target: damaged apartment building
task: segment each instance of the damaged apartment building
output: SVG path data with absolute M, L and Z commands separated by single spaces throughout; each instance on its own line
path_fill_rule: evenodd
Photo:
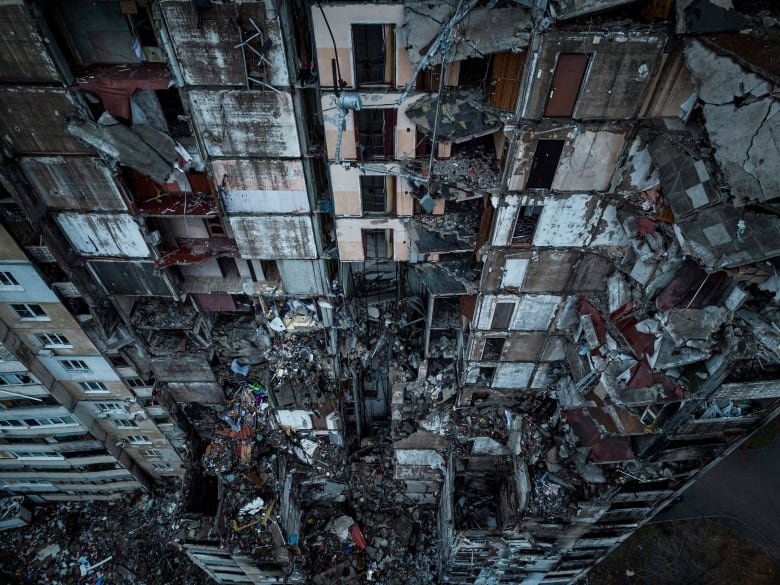
M 134 490 L 182 490 L 175 530 L 191 559 L 219 583 L 345 583 L 557 584 L 572 583 L 777 411 L 780 371 L 778 153 L 777 59 L 780 13 L 771 3 L 742 0 L 413 0 L 376 2 L 193 0 L 8 0 L 1 5 L 0 102 L 2 139 L 0 231 L 0 481 L 5 492 L 41 501 L 118 498 Z

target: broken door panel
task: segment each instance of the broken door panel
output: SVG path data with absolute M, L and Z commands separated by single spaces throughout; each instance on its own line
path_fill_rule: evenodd
M 526 188 L 531 189 L 537 188 L 546 189 L 551 188 L 565 141 L 563 140 L 539 140 L 534 155 L 530 173 Z
M 545 117 L 572 117 L 589 59 L 588 55 L 582 54 L 564 53 L 559 55 L 557 64 L 544 114 Z
M 526 53 L 501 52 L 495 55 L 493 63 L 491 80 L 492 88 L 488 103 L 491 108 L 507 111 L 514 111 L 516 106 L 519 93 L 523 68 L 525 61 Z

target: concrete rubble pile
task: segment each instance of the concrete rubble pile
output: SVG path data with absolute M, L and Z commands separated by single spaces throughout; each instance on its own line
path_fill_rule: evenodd
M 187 557 L 175 544 L 175 525 L 178 500 L 172 495 L 161 497 L 137 496 L 127 501 L 84 503 L 64 503 L 36 509 L 32 527 L 2 533 L 2 554 L 0 570 L 5 578 L 18 582 L 46 585 L 65 585 L 81 583 L 106 583 L 132 585 L 152 585 L 160 583 L 203 585 L 212 582 L 205 574 L 191 563 Z

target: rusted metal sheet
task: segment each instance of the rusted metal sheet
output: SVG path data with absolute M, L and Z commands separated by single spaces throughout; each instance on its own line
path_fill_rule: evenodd
M 150 252 L 138 225 L 132 216 L 124 215 L 96 214 L 98 213 L 83 214 L 66 212 L 57 214 L 56 220 L 77 252 L 86 256 L 99 257 L 148 257 Z
M 19 163 L 28 178 L 48 207 L 56 209 L 105 211 L 112 210 L 126 210 L 127 207 L 115 183 L 112 171 L 100 159 L 89 157 L 55 157 L 23 158 Z
M 302 164 L 301 160 L 264 160 L 258 159 L 226 160 L 212 160 L 213 177 L 223 186 L 222 201 L 227 213 L 301 213 L 311 211 Z
M 257 217 L 239 216 L 230 217 L 230 222 L 243 258 L 282 259 L 312 259 L 317 257 L 317 251 L 311 218 L 307 216 L 261 216 Z
M 589 59 L 587 54 L 565 53 L 559 55 L 557 64 L 545 110 L 544 117 L 571 117 L 577 100 Z
M 150 217 L 181 216 L 196 216 L 215 217 L 219 215 L 219 208 L 216 200 L 211 194 L 197 193 L 165 193 L 161 192 L 158 196 L 147 198 L 141 201 L 137 201 L 138 208 L 142 215 Z
M 196 124 L 210 156 L 245 156 L 250 152 L 253 156 L 274 158 L 283 157 L 300 157 L 301 153 L 291 96 L 287 93 L 281 93 L 238 90 L 192 90 L 189 95 Z
M 236 258 L 240 256 L 235 240 L 223 237 L 212 237 L 208 238 L 199 238 L 177 239 L 179 248 L 168 252 L 161 250 L 162 256 L 160 260 L 155 263 L 158 268 L 166 268 L 173 265 L 199 263 L 213 257 L 231 257 Z
M 68 117 L 75 113 L 75 101 L 65 89 L 26 87 L 2 87 L 0 91 L 0 134 L 8 145 L 18 154 L 58 154 L 93 153 L 92 149 L 68 134 L 66 129 Z
M 49 56 L 42 38 L 27 6 L 20 2 L 15 5 L 6 2 L 0 8 L 0 29 L 4 32 L 0 37 L 0 81 L 7 82 L 58 82 L 59 76 L 53 62 Z

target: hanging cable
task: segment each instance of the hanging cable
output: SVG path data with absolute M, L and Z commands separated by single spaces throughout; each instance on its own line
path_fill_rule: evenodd
M 317 5 L 322 15 L 332 41 L 334 50 L 334 59 L 338 80 L 334 79 L 336 97 L 340 92 L 343 81 L 340 71 L 337 48 L 335 38 L 324 10 L 319 0 L 317 0 Z

